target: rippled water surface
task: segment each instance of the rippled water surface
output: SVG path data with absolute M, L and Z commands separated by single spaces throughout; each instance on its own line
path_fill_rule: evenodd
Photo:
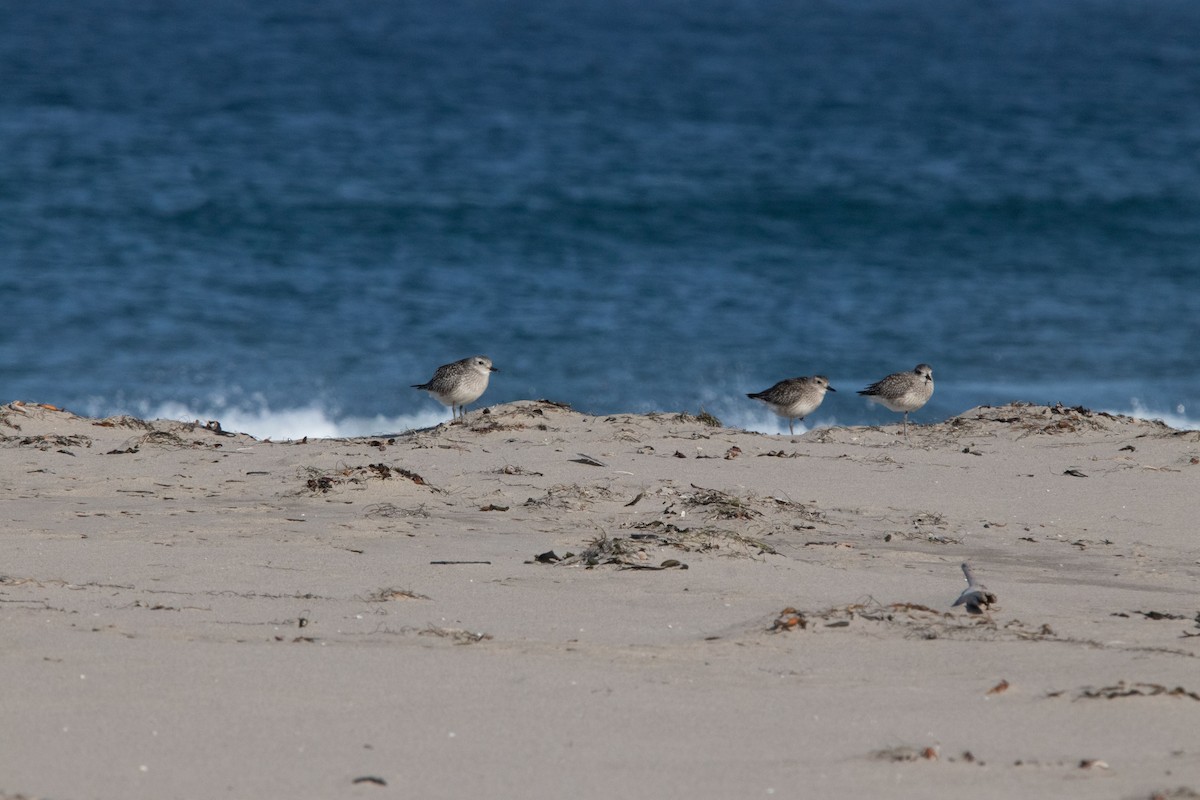
M 485 402 L 548 396 L 591 412 L 707 409 L 729 423 L 765 430 L 787 429 L 744 395 L 786 376 L 824 373 L 836 388 L 810 424 L 889 422 L 896 416 L 866 404 L 853 391 L 889 372 L 932 363 L 938 391 L 916 420 L 935 421 L 980 403 L 1059 401 L 1195 424 L 1200 417 L 1200 158 L 1200 6 L 1190 2 L 859 0 L 853 2 L 457 3 L 107 3 L 31 4 L 0 27 L 0 202 L 1 398 L 56 403 L 80 412 L 213 417 L 260 435 L 292 436 L 393 430 L 449 416 L 410 384 L 425 381 L 437 365 L 482 351 L 500 367 Z

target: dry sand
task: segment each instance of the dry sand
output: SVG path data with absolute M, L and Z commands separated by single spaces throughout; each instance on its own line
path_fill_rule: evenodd
M 2 684 L 0 798 L 612 798 L 887 797 L 891 798 L 1200 797 L 1199 433 L 1081 410 L 1022 405 L 977 409 L 900 437 L 900 426 L 819 430 L 800 437 L 754 435 L 678 415 L 590 417 L 547 402 L 522 402 L 469 413 L 466 423 L 376 438 L 275 443 L 177 422 L 85 418 L 33 404 L 0 406 Z M 965 586 L 960 562 L 968 561 L 999 601 L 979 616 L 950 606 Z

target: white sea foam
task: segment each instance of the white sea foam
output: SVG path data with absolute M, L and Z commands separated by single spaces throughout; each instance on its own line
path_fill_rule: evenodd
M 169 402 L 151 406 L 143 404 L 127 412 L 146 419 L 168 419 L 188 422 L 217 420 L 225 430 L 246 433 L 260 439 L 284 440 L 305 438 L 338 438 L 402 433 L 409 430 L 432 427 L 450 420 L 449 412 L 436 409 L 394 416 L 337 416 L 316 404 L 290 409 L 273 409 L 264 404 L 249 408 L 211 404 L 190 404 Z M 734 402 L 719 402 L 702 406 L 729 427 L 766 434 L 788 434 L 787 422 L 756 403 L 749 403 L 743 409 Z M 817 413 L 804 422 L 796 424 L 796 436 L 817 428 L 838 426 L 837 418 Z
M 142 403 L 115 411 L 98 407 L 90 409 L 88 413 L 99 416 L 115 413 L 130 413 L 146 419 L 158 418 L 185 421 L 201 421 L 218 420 L 224 429 L 246 433 L 260 439 L 335 438 L 395 434 L 411 430 L 431 427 L 449 420 L 449 412 L 434 407 L 416 413 L 393 416 L 339 416 L 315 403 L 296 408 L 274 409 L 259 400 L 251 408 L 224 404 L 219 397 L 209 403 L 189 404 L 170 402 L 153 405 Z M 775 415 L 759 403 L 740 403 L 736 398 L 713 395 L 695 411 L 706 410 L 721 420 L 725 426 L 770 435 L 787 434 L 787 421 Z M 1132 398 L 1128 407 L 1099 409 L 1111 413 L 1149 420 L 1160 420 L 1175 429 L 1184 430 L 1200 429 L 1200 421 L 1180 403 L 1170 412 L 1148 408 L 1140 399 Z M 822 413 L 823 409 L 796 425 L 796 436 L 818 428 L 835 427 L 843 423 L 834 415 Z M 864 424 L 852 420 L 849 424 Z
M 431 427 L 449 420 L 449 413 L 433 409 L 408 415 L 363 417 L 351 416 L 336 418 L 317 405 L 290 409 L 272 409 L 264 405 L 254 409 L 201 407 L 175 403 L 164 403 L 145 412 L 142 416 L 183 421 L 199 421 L 218 420 L 225 430 L 246 433 L 260 439 L 286 440 L 305 438 L 332 438 L 397 434 L 410 430 Z
M 713 394 L 707 396 L 701 407 L 719 419 L 724 426 L 770 435 L 788 434 L 788 421 L 776 415 L 760 402 L 752 400 L 744 400 L 742 394 L 736 393 L 732 396 L 722 396 Z M 802 422 L 796 422 L 794 435 L 799 436 L 817 428 L 835 427 L 839 424 L 836 417 L 824 413 L 821 408 Z
M 1177 430 L 1200 430 L 1200 419 L 1188 415 L 1186 405 L 1178 403 L 1172 411 L 1161 411 L 1150 409 L 1138 398 L 1130 398 L 1130 409 L 1102 409 L 1109 413 L 1125 415 L 1144 420 L 1158 420 Z

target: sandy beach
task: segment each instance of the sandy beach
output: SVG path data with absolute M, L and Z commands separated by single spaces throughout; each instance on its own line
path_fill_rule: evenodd
M 86 418 L 33 403 L 0 406 L 0 474 L 5 510 L 0 537 L 0 612 L 4 633 L 0 798 L 604 798 L 887 797 L 891 798 L 1200 797 L 1200 549 L 1200 433 L 1079 409 L 1025 405 L 974 408 L 937 425 L 836 428 L 776 437 L 721 427 L 715 419 L 673 414 L 591 417 L 554 403 L 529 401 L 470 411 L 462 424 L 356 439 L 271 442 L 221 430 L 218 423 Z M 965 586 L 961 563 L 969 562 L 997 601 L 977 615 L 952 605 Z

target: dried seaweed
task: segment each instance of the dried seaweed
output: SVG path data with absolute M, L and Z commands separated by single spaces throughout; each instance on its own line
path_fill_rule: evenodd
M 1150 795 L 1149 800 L 1200 800 L 1200 792 L 1189 787 L 1183 786 L 1172 789 L 1159 790 L 1154 792 Z
M 427 487 L 435 492 L 441 491 L 426 482 L 422 476 L 408 469 L 377 463 L 364 466 L 344 466 L 331 471 L 310 467 L 304 468 L 302 475 L 305 479 L 305 486 L 308 491 L 315 493 L 327 493 L 336 487 L 351 484 L 363 484 L 370 479 L 387 480 L 395 476 L 407 479 L 417 485 Z
M 524 506 L 568 510 L 580 510 L 588 507 L 598 501 L 611 500 L 615 494 L 604 486 L 582 486 L 578 484 L 556 484 L 548 489 L 542 498 L 529 498 L 525 501 Z
M 533 476 L 540 477 L 544 474 L 542 473 L 526 469 L 522 467 L 514 465 L 507 464 L 502 467 L 493 471 L 496 474 L 512 475 Z
M 524 430 L 530 426 L 522 423 L 508 423 L 495 420 L 489 417 L 475 420 L 470 426 L 469 430 L 475 433 L 486 433 Z M 540 424 L 539 428 L 546 429 L 546 426 Z
M 109 417 L 95 421 L 91 424 L 101 427 L 118 428 L 116 427 L 146 430 L 152 430 L 153 424 L 139 418 L 128 415 L 118 415 Z
M 552 551 L 536 555 L 531 563 L 539 563 L 566 566 L 583 566 L 589 569 L 601 565 L 614 565 L 621 569 L 658 570 L 677 568 L 686 570 L 689 566 L 675 559 L 666 559 L 656 564 L 646 548 L 647 542 L 637 540 L 633 538 L 609 537 L 605 534 L 600 534 L 589 542 L 579 554 L 568 553 L 561 557 Z
M 751 507 L 747 501 L 725 492 L 696 486 L 693 483 L 692 488 L 697 489 L 694 494 L 682 496 L 683 503 L 688 508 L 703 508 L 717 519 L 730 520 L 737 519 L 748 520 L 763 514 Z
M 374 592 L 366 598 L 367 602 L 379 603 L 394 600 L 430 600 L 428 596 L 409 590 L 398 589 L 390 587 L 385 587 Z
M 696 416 L 685 412 L 681 412 L 673 415 L 669 418 L 672 422 L 683 423 L 698 423 L 708 427 L 718 428 L 723 427 L 721 421 L 713 415 L 702 409 Z M 658 419 L 660 415 L 655 413 L 647 415 L 652 419 Z
M 1139 682 L 1130 684 L 1120 680 L 1116 685 L 1101 687 L 1085 687 L 1080 689 L 1075 699 L 1112 699 L 1130 697 L 1164 696 L 1186 698 L 1200 701 L 1200 692 L 1191 691 L 1179 686 L 1172 688 L 1159 684 Z
M 368 507 L 365 512 L 365 516 L 369 518 L 400 518 L 413 517 L 426 518 L 430 516 L 423 503 L 415 508 L 403 508 L 391 503 L 379 503 Z
M 0 443 L 6 446 L 25 447 L 32 447 L 42 451 L 59 450 L 70 447 L 91 448 L 93 439 L 84 435 L 41 434 L 27 437 L 0 437 Z
M 205 445 L 202 441 L 189 442 L 177 434 L 171 432 L 159 430 L 153 430 L 135 439 L 131 446 L 139 448 L 143 446 L 152 446 L 170 449 L 187 449 Z
M 918 747 L 901 745 L 874 751 L 870 755 L 871 759 L 893 762 L 913 762 L 921 760 L 938 761 L 940 751 L 937 746 Z
M 463 629 L 431 626 L 417 632 L 421 635 L 430 635 L 450 639 L 456 644 L 472 644 L 493 638 L 491 634 L 470 631 Z
M 749 555 L 778 554 L 773 547 L 760 539 L 727 529 L 706 526 L 691 528 L 680 527 L 673 523 L 655 520 L 627 526 L 633 529 L 643 531 L 655 531 L 651 533 L 632 534 L 630 538 L 644 542 L 654 541 L 663 546 L 671 547 L 686 552 L 710 552 L 719 551 L 727 555 Z
M 799 611 L 790 607 L 783 610 L 766 630 L 770 633 L 795 630 L 812 632 L 833 629 L 876 629 L 880 626 L 903 629 L 906 637 L 931 640 L 945 638 L 990 638 L 1012 637 L 1029 640 L 1054 638 L 1054 632 L 1046 625 L 1033 629 L 1015 620 L 1000 627 L 988 617 L 963 617 L 915 603 L 900 603 L 882 604 L 874 600 L 866 602 L 828 608 L 818 611 Z M 796 615 L 805 621 L 805 625 L 788 624 L 788 618 Z

